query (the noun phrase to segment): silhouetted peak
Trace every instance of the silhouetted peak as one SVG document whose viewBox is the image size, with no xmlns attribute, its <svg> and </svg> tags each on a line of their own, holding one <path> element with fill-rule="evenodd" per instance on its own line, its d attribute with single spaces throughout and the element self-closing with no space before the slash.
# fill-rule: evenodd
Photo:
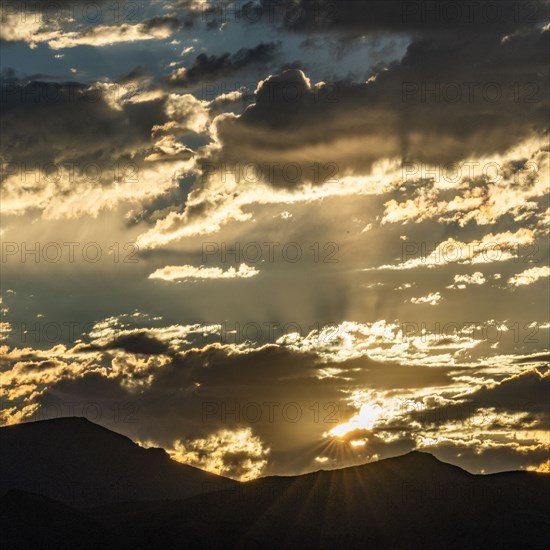
<svg viewBox="0 0 550 550">
<path fill-rule="evenodd" d="M 39 420 L 28 421 L 17 424 L 1 427 L 15 430 L 20 429 L 28 430 L 30 426 L 34 429 L 45 428 L 51 427 L 52 428 L 62 428 L 73 427 L 81 429 L 87 428 L 108 429 L 101 425 L 90 420 L 83 416 L 64 416 L 62 417 Z"/>
<path fill-rule="evenodd" d="M 372 464 L 377 464 L 384 465 L 388 467 L 395 467 L 404 472 L 407 472 L 413 475 L 432 475 L 435 471 L 439 474 L 464 475 L 473 475 L 457 466 L 440 460 L 430 453 L 418 450 L 414 450 L 405 454 L 381 460 Z"/>
<path fill-rule="evenodd" d="M 184 498 L 198 493 L 232 486 L 235 482 L 172 460 L 164 449 L 142 447 L 129 438 L 85 418 L 73 416 L 26 423 L 0 428 L 0 472 L 0 492 L 12 488 L 39 493 L 74 506 L 141 500 L 155 500 L 169 498 Z"/>
<path fill-rule="evenodd" d="M 15 437 L 22 438 L 20 441 L 26 440 L 44 445 L 62 444 L 66 446 L 73 445 L 84 445 L 89 446 L 95 444 L 117 444 L 128 448 L 137 446 L 130 438 L 84 417 L 68 416 L 58 418 L 21 423 L 0 428 L 0 437 L 7 438 Z"/>
<path fill-rule="evenodd" d="M 437 458 L 432 454 L 424 451 L 414 450 L 407 453 L 396 458 L 406 458 L 417 461 L 423 461 L 427 463 L 444 463 Z"/>
<path fill-rule="evenodd" d="M 453 466 L 440 460 L 432 454 L 424 451 L 414 450 L 404 454 L 386 458 L 377 462 L 387 462 L 402 463 L 405 465 L 424 465 L 427 467 L 431 467 L 439 465 L 442 466 Z"/>
</svg>

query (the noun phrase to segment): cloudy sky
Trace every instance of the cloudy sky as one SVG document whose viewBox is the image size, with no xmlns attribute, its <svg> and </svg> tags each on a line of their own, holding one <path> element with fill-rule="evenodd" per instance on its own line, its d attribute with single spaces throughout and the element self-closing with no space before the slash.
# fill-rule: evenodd
<svg viewBox="0 0 550 550">
<path fill-rule="evenodd" d="M 550 470 L 549 277 L 549 165 L 548 120 L 550 10 L 548 1 L 453 1 L 255 0 L 55 1 L 34 3 L 2 0 L 1 254 L 2 367 L 1 422 L 5 424 L 71 415 L 86 416 L 147 446 L 164 446 L 175 459 L 239 479 L 347 466 L 420 449 L 476 472 L 524 469 Z"/>
</svg>

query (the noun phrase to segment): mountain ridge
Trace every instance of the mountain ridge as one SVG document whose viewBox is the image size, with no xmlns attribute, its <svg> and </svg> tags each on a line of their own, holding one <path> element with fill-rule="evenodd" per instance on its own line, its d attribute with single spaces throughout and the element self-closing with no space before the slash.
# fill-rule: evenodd
<svg viewBox="0 0 550 550">
<path fill-rule="evenodd" d="M 128 438 L 92 422 L 76 417 L 0 428 L 0 444 L 18 440 L 26 444 L 11 452 L 11 471 L 0 467 L 0 503 L 2 530 L 8 538 L 8 548 L 25 549 L 48 548 L 39 541 L 52 541 L 56 548 L 100 547 L 106 550 L 148 550 L 152 548 L 278 549 L 283 548 L 357 549 L 372 548 L 421 548 L 425 549 L 546 548 L 550 546 L 550 475 L 518 471 L 493 474 L 473 474 L 423 451 L 416 450 L 399 456 L 340 469 L 320 470 L 297 476 L 269 476 L 241 483 L 173 462 L 163 451 L 146 449 L 134 443 Z M 26 487 L 16 487 L 23 477 L 13 475 L 18 469 L 25 480 L 37 474 L 31 467 L 45 458 L 50 482 L 74 475 L 74 465 L 63 461 L 68 457 L 86 467 L 80 453 L 55 453 L 56 438 L 63 438 L 74 451 L 83 440 L 88 447 L 114 441 L 111 453 L 124 446 L 123 454 L 102 467 L 85 471 L 96 476 L 98 485 L 111 478 L 113 468 L 121 475 L 137 476 L 138 498 L 85 498 L 69 500 L 37 495 Z M 174 483 L 188 484 L 194 471 L 210 484 L 174 492 Z M 119 463 L 130 451 L 140 468 L 124 463 L 124 471 L 120 470 Z M 45 451 L 39 445 L 46 438 L 32 438 L 43 432 L 53 436 Z M 95 449 L 89 451 L 96 457 L 112 457 L 108 451 Z M 77 544 L 80 539 L 94 541 L 89 546 Z M 151 468 L 160 468 L 161 472 L 151 476 Z M 0 453 L 0 464 L 5 465 L 5 453 Z M 25 457 L 30 447 L 34 458 Z M 156 487 L 151 492 L 148 481 Z"/>
<path fill-rule="evenodd" d="M 134 442 L 130 438 L 81 417 L 65 417 L 56 419 L 24 423 L 0 428 L 0 445 L 3 450 L 0 454 L 0 493 L 10 489 L 17 489 L 43 495 L 77 507 L 110 504 L 115 502 L 186 498 L 194 494 L 230 487 L 237 482 L 171 459 L 164 449 L 143 447 Z"/>
</svg>

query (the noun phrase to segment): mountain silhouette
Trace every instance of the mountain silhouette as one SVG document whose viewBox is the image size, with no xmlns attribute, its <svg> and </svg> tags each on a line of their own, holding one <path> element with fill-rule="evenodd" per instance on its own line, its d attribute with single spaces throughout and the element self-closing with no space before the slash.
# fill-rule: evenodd
<svg viewBox="0 0 550 550">
<path fill-rule="evenodd" d="M 66 417 L 58 419 L 32 422 L 0 428 L 0 493 L 15 489 L 43 495 L 73 506 L 95 506 L 118 502 L 166 499 L 182 499 L 198 493 L 230 487 L 237 482 L 172 460 L 163 449 L 146 449 L 136 444 L 126 437 L 80 417 Z"/>
<path fill-rule="evenodd" d="M 231 490 L 191 498 L 177 506 L 164 506 L 136 515 L 132 523 L 145 526 L 143 530 L 134 533 L 133 545 L 159 545 L 164 548 L 178 547 L 184 540 L 186 548 L 259 548 L 263 549 L 296 548 L 348 549 L 381 548 L 461 549 L 468 548 L 548 548 L 550 543 L 550 476 L 528 472 L 515 472 L 493 475 L 473 475 L 455 466 L 444 463 L 427 453 L 413 452 L 406 455 L 356 467 L 314 473 L 292 477 L 270 477 L 243 484 Z M 111 509 L 108 516 L 116 518 L 117 512 Z"/>
<path fill-rule="evenodd" d="M 429 549 L 550 548 L 550 475 L 522 471 L 488 475 L 474 475 L 458 467 L 440 461 L 430 454 L 416 451 L 400 456 L 349 468 L 315 472 L 298 476 L 271 476 L 244 483 L 232 482 L 171 461 L 161 450 L 149 451 L 141 448 L 122 436 L 83 420 L 68 419 L 24 424 L 0 429 L 0 442 L 3 452 L 9 439 L 10 469 L 1 471 L 1 486 L 7 491 L 0 499 L 2 533 L 6 533 L 9 549 L 94 547 L 105 549 L 195 548 L 230 549 L 320 548 L 325 549 Z M 124 480 L 143 475 L 146 479 L 131 479 L 141 489 L 140 498 L 81 502 L 78 510 L 45 497 L 22 492 L 19 486 L 26 474 L 33 482 L 50 472 L 49 483 L 65 478 L 65 471 L 74 482 L 89 481 L 91 474 L 101 487 L 126 472 Z M 169 482 L 195 487 L 190 481 L 194 476 L 205 476 L 218 490 L 201 490 L 186 498 L 173 497 L 178 492 Z M 38 474 L 29 468 L 44 461 Z M 158 481 L 163 490 L 151 487 Z M 82 547 L 73 541 L 83 539 Z M 85 460 L 79 455 L 91 453 Z"/>
</svg>

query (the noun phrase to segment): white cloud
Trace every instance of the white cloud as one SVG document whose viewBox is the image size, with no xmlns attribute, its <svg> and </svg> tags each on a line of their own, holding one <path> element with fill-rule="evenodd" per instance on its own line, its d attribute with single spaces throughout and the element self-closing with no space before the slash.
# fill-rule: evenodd
<svg viewBox="0 0 550 550">
<path fill-rule="evenodd" d="M 247 428 L 235 431 L 227 430 L 221 430 L 204 438 L 198 439 L 185 443 L 181 441 L 177 441 L 169 455 L 175 460 L 198 467 L 207 471 L 220 475 L 226 475 L 243 481 L 247 481 L 259 477 L 267 464 L 266 458 L 270 449 L 263 446 L 261 439 L 253 435 L 251 428 Z M 234 456 L 239 456 L 236 461 Z"/>
<path fill-rule="evenodd" d="M 447 288 L 454 289 L 465 289 L 467 285 L 483 285 L 486 281 L 486 280 L 482 272 L 476 272 L 470 275 L 466 274 L 462 275 L 459 274 L 454 276 L 454 284 L 448 286 Z"/>
<path fill-rule="evenodd" d="M 542 144 L 534 137 L 503 154 L 488 158 L 471 159 L 462 165 L 473 167 L 472 171 L 462 170 L 462 175 L 453 182 L 445 182 L 445 177 L 441 175 L 441 167 L 424 168 L 425 171 L 435 175 L 435 179 L 427 185 L 416 190 L 413 197 L 400 202 L 394 199 L 386 202 L 382 224 L 416 222 L 434 218 L 443 223 L 457 223 L 462 227 L 473 220 L 479 225 L 486 225 L 494 223 L 504 215 L 511 214 L 516 220 L 520 220 L 538 210 L 539 206 L 535 199 L 548 193 L 549 156 Z M 510 160 L 516 158 L 529 159 L 520 170 L 511 169 Z M 446 192 L 455 187 L 459 192 L 450 199 L 446 199 Z M 479 180 L 483 180 L 483 185 L 479 185 Z M 476 180 L 475 186 L 471 180 Z"/>
<path fill-rule="evenodd" d="M 177 266 L 166 266 L 157 270 L 149 275 L 149 279 L 159 279 L 169 281 L 183 280 L 185 281 L 203 279 L 220 279 L 249 278 L 257 275 L 260 271 L 243 263 L 242 263 L 237 270 L 232 267 L 224 271 L 222 268 L 201 266 L 197 267 L 189 265 Z"/>
<path fill-rule="evenodd" d="M 71 48 L 82 45 L 86 45 L 100 47 L 118 43 L 133 42 L 141 40 L 150 40 L 154 39 L 159 40 L 169 38 L 174 30 L 168 26 L 150 27 L 142 23 L 132 25 L 127 23 L 117 26 L 100 26 L 89 28 L 81 32 L 56 33 L 46 34 L 44 38 L 46 39 L 50 48 L 57 50 L 65 48 Z"/>
<path fill-rule="evenodd" d="M 428 295 L 416 298 L 416 297 L 411 298 L 411 303 L 416 304 L 423 304 L 436 305 L 440 302 L 442 298 L 439 292 L 429 293 Z"/>
<path fill-rule="evenodd" d="M 40 29 L 43 19 L 39 16 L 33 18 L 25 17 L 19 13 L 3 13 L 2 22 L 0 26 L 0 40 L 8 42 L 23 41 L 27 42 L 31 48 L 36 48 L 36 36 Z M 4 11 L 4 3 L 1 10 Z"/>
<path fill-rule="evenodd" d="M 427 242 L 410 242 L 412 246 L 410 256 L 419 254 L 419 257 L 415 257 L 398 264 L 389 264 L 367 269 L 365 271 L 373 269 L 403 270 L 419 267 L 435 267 L 453 263 L 461 264 L 466 263 L 472 264 L 489 263 L 510 260 L 517 254 L 518 248 L 532 243 L 535 237 L 535 232 L 527 228 L 521 228 L 514 232 L 508 231 L 496 234 L 490 233 L 478 240 L 467 242 L 458 241 L 452 237 L 440 243 L 428 254 L 425 253 L 432 247 Z"/>
<path fill-rule="evenodd" d="M 534 283 L 538 280 L 542 278 L 550 276 L 550 266 L 540 266 L 536 267 L 530 268 L 512 277 L 508 280 L 508 284 L 516 287 L 520 286 L 529 285 Z"/>
</svg>

